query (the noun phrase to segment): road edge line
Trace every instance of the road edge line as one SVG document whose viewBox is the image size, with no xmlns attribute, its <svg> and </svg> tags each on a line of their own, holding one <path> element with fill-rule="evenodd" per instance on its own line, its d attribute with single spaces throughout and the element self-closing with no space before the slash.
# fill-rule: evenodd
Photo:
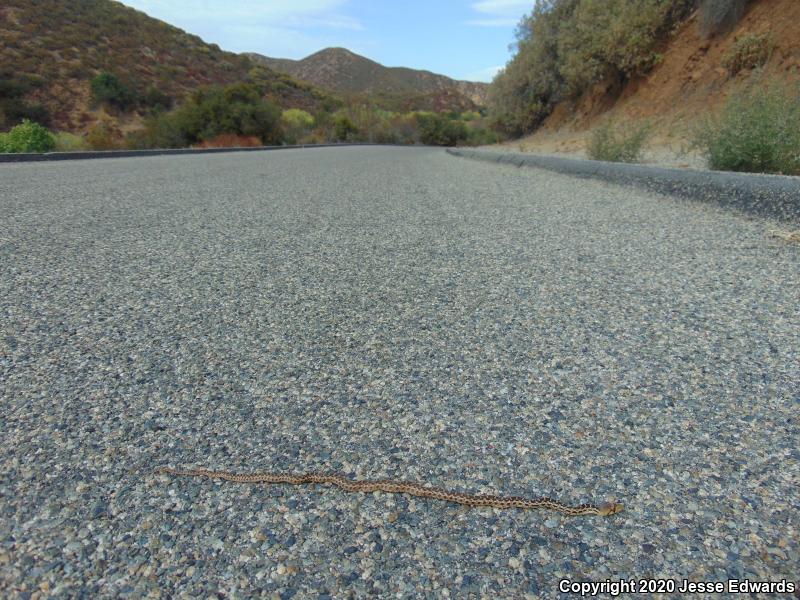
<svg viewBox="0 0 800 600">
<path fill-rule="evenodd" d="M 254 152 L 338 147 L 367 146 L 420 147 L 407 145 L 368 143 L 331 143 L 329 144 L 317 144 L 274 146 L 222 148 L 180 149 L 130 150 L 100 151 L 53 152 L 47 153 L 16 153 L 0 154 L 0 163 L 46 162 L 114 158 L 132 158 L 156 156 L 190 155 L 214 154 L 240 152 Z"/>
</svg>

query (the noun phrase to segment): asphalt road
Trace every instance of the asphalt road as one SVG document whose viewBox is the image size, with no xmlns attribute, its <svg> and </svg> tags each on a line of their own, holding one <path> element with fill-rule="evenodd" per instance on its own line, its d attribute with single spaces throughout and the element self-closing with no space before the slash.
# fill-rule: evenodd
<svg viewBox="0 0 800 600">
<path fill-rule="evenodd" d="M 674 581 L 793 580 L 800 564 L 800 412 L 800 247 L 768 236 L 778 225 L 705 204 L 543 171 L 469 161 L 436 150 L 369 147 L 235 154 L 0 165 L 0 588 L 13 597 L 140 597 L 150 594 L 231 597 L 555 597 L 561 582 L 667 578 Z M 552 497 L 566 503 L 620 501 L 625 511 L 610 518 L 571 518 L 550 512 L 476 510 L 398 495 L 357 495 L 319 487 L 246 486 L 152 474 L 159 465 L 258 471 L 338 471 L 357 478 L 401 478 L 469 492 Z"/>
</svg>

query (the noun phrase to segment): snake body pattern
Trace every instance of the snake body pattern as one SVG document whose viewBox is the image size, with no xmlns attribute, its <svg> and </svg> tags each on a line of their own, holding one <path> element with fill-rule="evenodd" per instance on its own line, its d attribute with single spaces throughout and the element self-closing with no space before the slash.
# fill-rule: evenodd
<svg viewBox="0 0 800 600">
<path fill-rule="evenodd" d="M 589 504 L 571 506 L 546 497 L 535 499 L 519 497 L 506 497 L 494 495 L 474 495 L 423 485 L 418 483 L 393 480 L 370 480 L 356 481 L 340 475 L 332 474 L 308 473 L 299 475 L 280 473 L 254 473 L 242 474 L 226 471 L 216 471 L 202 468 L 185 470 L 162 467 L 155 473 L 177 476 L 213 478 L 237 483 L 256 484 L 331 484 L 348 492 L 363 493 L 381 492 L 392 493 L 401 493 L 474 507 L 491 507 L 501 509 L 548 509 L 570 516 L 609 516 L 623 511 L 623 505 L 615 502 L 604 503 L 599 505 Z"/>
</svg>

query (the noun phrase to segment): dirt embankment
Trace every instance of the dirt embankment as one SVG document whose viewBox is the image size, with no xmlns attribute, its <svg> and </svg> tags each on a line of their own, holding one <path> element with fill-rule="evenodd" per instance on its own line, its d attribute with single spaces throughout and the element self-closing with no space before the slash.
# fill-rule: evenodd
<svg viewBox="0 0 800 600">
<path fill-rule="evenodd" d="M 701 35 L 695 14 L 678 28 L 663 50 L 663 60 L 647 75 L 621 84 L 611 81 L 600 84 L 579 100 L 560 104 L 536 133 L 512 144 L 513 148 L 533 152 L 584 156 L 587 142 L 594 128 L 609 119 L 620 124 L 648 121 L 653 127 L 647 161 L 673 166 L 702 166 L 701 158 L 686 151 L 698 119 L 719 109 L 732 90 L 752 78 L 775 78 L 788 81 L 800 81 L 800 4 L 797 0 L 758 0 L 751 4 L 738 26 L 731 33 L 706 39 Z M 750 33 L 769 33 L 775 49 L 765 67 L 757 71 L 746 69 L 732 77 L 723 65 L 723 59 L 739 38 Z"/>
</svg>

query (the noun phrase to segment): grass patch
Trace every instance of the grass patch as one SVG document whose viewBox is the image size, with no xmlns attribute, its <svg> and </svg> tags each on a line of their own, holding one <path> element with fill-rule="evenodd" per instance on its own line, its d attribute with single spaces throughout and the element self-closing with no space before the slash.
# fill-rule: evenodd
<svg viewBox="0 0 800 600">
<path fill-rule="evenodd" d="M 67 152 L 84 151 L 89 149 L 89 145 L 83 137 L 79 135 L 67 132 L 59 132 L 54 135 L 55 143 L 55 150 L 59 152 Z"/>
<path fill-rule="evenodd" d="M 732 77 L 746 69 L 753 69 L 763 66 L 768 61 L 775 46 L 772 36 L 768 33 L 757 34 L 753 33 L 745 35 L 738 39 L 727 53 L 723 56 L 722 63 Z"/>
<path fill-rule="evenodd" d="M 650 125 L 646 123 L 627 131 L 623 131 L 609 121 L 594 130 L 587 149 L 589 158 L 603 161 L 632 163 L 641 161 L 643 152 L 650 130 Z"/>
<path fill-rule="evenodd" d="M 800 89 L 774 80 L 764 85 L 752 85 L 741 88 L 731 95 L 722 111 L 718 116 L 707 119 L 698 129 L 695 134 L 694 146 L 704 153 L 712 170 L 800 175 Z"/>
</svg>

